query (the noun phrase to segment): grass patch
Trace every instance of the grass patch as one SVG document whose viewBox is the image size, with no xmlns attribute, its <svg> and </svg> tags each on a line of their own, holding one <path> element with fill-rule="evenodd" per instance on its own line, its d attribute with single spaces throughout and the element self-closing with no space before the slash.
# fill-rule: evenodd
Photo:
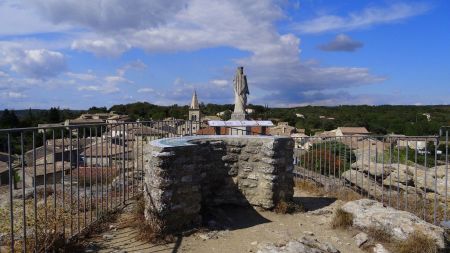
<svg viewBox="0 0 450 253">
<path fill-rule="evenodd" d="M 297 212 L 304 212 L 304 207 L 300 204 L 290 201 L 289 201 L 282 200 L 278 202 L 274 209 L 275 213 L 282 214 L 289 214 Z"/>
<path fill-rule="evenodd" d="M 392 251 L 399 253 L 433 253 L 438 252 L 438 247 L 435 241 L 431 238 L 420 231 L 417 231 L 412 234 L 405 240 L 396 242 L 392 246 Z"/>
<path fill-rule="evenodd" d="M 344 229 L 349 227 L 353 225 L 353 216 L 352 214 L 347 212 L 340 208 L 338 208 L 335 213 L 335 214 L 331 223 L 331 227 L 334 229 Z"/>
<path fill-rule="evenodd" d="M 384 230 L 377 228 L 373 227 L 366 230 L 365 231 L 371 239 L 372 243 L 368 243 L 364 249 L 369 250 L 373 247 L 375 243 L 382 243 L 390 252 L 401 253 L 433 253 L 440 252 L 438 246 L 434 240 L 420 231 L 416 231 L 410 235 L 406 240 L 394 240 L 391 235 Z"/>
<path fill-rule="evenodd" d="M 346 202 L 360 199 L 364 198 L 361 195 L 350 189 L 345 187 L 341 187 L 336 191 L 331 192 L 330 194 L 334 197 L 341 200 Z"/>
<path fill-rule="evenodd" d="M 327 190 L 323 187 L 316 183 L 309 180 L 296 179 L 294 183 L 296 188 L 302 191 L 308 192 L 310 194 L 314 196 L 323 196 L 332 197 L 346 202 L 360 199 L 364 198 L 361 195 L 350 189 L 346 187 L 342 187 L 334 188 L 333 191 Z"/>
<path fill-rule="evenodd" d="M 318 184 L 308 180 L 297 179 L 293 179 L 295 180 L 294 183 L 296 188 L 300 190 L 305 191 L 313 195 L 318 196 L 325 194 L 325 192 L 324 188 L 319 186 Z"/>
<path fill-rule="evenodd" d="M 383 243 L 388 243 L 392 242 L 392 236 L 384 230 L 379 228 L 373 227 L 371 227 L 365 231 L 369 236 L 372 239 L 378 242 Z"/>
<path fill-rule="evenodd" d="M 140 240 L 152 243 L 160 243 L 162 242 L 166 243 L 174 241 L 174 235 L 166 234 L 161 231 L 162 224 L 159 224 L 158 221 L 147 220 L 144 215 L 145 209 L 145 199 L 141 196 L 137 198 L 135 207 L 134 208 L 131 221 L 131 225 L 136 228 L 138 232 L 137 239 Z"/>
</svg>

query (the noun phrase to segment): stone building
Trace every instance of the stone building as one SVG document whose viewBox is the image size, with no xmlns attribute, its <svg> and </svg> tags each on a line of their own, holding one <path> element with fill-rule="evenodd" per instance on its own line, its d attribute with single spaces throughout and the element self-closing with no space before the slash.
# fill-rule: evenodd
<svg viewBox="0 0 450 253">
<path fill-rule="evenodd" d="M 279 122 L 277 126 L 273 127 L 270 128 L 270 134 L 272 135 L 285 136 L 289 136 L 294 133 L 296 132 L 296 128 L 291 126 L 289 126 L 288 122 Z"/>
<path fill-rule="evenodd" d="M 51 163 L 64 160 L 65 161 L 72 161 L 72 163 L 76 163 L 78 154 L 77 144 L 73 142 L 72 151 L 69 146 L 62 147 L 58 146 L 53 147 L 52 145 L 48 145 L 42 146 L 35 148 L 35 150 L 31 150 L 27 151 L 24 155 L 25 160 L 25 164 L 28 166 L 34 165 L 35 161 L 37 165 L 47 163 Z M 80 139 L 80 150 L 85 146 Z"/>
<path fill-rule="evenodd" d="M 434 138 L 416 137 L 408 137 L 404 135 L 396 134 L 389 134 L 388 136 L 387 134 L 386 142 L 395 143 L 398 147 L 403 148 L 409 147 L 411 149 L 423 150 L 427 147 L 427 143 L 431 143 L 436 144 L 436 140 Z"/>
<path fill-rule="evenodd" d="M 95 124 L 108 123 L 119 123 L 126 122 L 130 121 L 130 120 L 129 116 L 116 114 L 115 112 L 111 112 L 107 113 L 89 113 L 81 114 L 78 118 L 74 119 L 69 119 L 64 122 L 64 126 L 77 125 Z"/>
<path fill-rule="evenodd" d="M 51 185 L 54 183 L 59 183 L 62 181 L 63 177 L 67 172 L 71 170 L 71 164 L 68 162 L 63 162 L 59 161 L 55 163 L 40 164 L 35 166 L 29 166 L 25 168 L 25 186 L 30 187 L 37 186 L 46 184 Z"/>
<path fill-rule="evenodd" d="M 133 160 L 133 154 L 132 143 L 128 142 L 130 146 L 117 145 L 115 144 L 105 142 L 103 143 L 94 143 L 86 148 L 80 155 L 82 162 L 83 166 L 110 166 L 120 161 L 127 160 Z"/>
<path fill-rule="evenodd" d="M 335 136 L 344 136 L 361 135 L 368 135 L 371 133 L 364 127 L 339 127 L 336 129 L 336 133 Z"/>
</svg>

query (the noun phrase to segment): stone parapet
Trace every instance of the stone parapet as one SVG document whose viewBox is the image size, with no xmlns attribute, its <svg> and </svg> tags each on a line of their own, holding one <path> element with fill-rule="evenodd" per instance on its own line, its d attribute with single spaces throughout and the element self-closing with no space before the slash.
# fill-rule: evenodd
<svg viewBox="0 0 450 253">
<path fill-rule="evenodd" d="M 196 136 L 162 139 L 151 142 L 144 147 L 144 155 L 145 185 L 144 190 L 146 219 L 159 231 L 163 233 L 180 231 L 201 223 L 201 209 L 211 206 L 223 204 L 250 205 L 268 209 L 273 209 L 280 200 L 291 201 L 293 196 L 293 149 L 294 143 L 291 138 L 266 136 L 217 136 Z"/>
</svg>

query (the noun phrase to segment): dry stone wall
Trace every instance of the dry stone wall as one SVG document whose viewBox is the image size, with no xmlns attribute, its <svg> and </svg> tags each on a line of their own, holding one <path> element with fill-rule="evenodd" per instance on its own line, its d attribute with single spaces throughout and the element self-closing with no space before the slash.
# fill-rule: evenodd
<svg viewBox="0 0 450 253">
<path fill-rule="evenodd" d="M 195 136 L 187 137 L 155 140 L 144 147 L 144 156 L 145 184 L 144 190 L 146 219 L 157 230 L 161 233 L 179 231 L 201 223 L 201 210 L 210 206 L 224 204 L 249 205 L 256 206 L 266 209 L 272 209 L 280 200 L 291 201 L 293 194 L 293 140 L 285 137 L 257 136 Z"/>
</svg>

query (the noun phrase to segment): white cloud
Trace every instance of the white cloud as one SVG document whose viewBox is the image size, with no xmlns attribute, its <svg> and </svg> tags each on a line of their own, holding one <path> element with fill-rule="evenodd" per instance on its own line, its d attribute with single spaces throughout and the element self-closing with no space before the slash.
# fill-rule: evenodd
<svg viewBox="0 0 450 253">
<path fill-rule="evenodd" d="M 121 90 L 119 85 L 124 84 L 132 84 L 132 81 L 124 77 L 127 71 L 131 69 L 141 69 L 147 67 L 141 60 L 136 60 L 131 62 L 124 65 L 116 70 L 117 74 L 113 75 L 99 76 L 89 71 L 86 73 L 79 73 L 67 72 L 66 75 L 70 78 L 77 79 L 73 82 L 78 86 L 76 90 L 87 92 L 98 92 L 104 94 L 108 94 L 117 93 Z"/>
<path fill-rule="evenodd" d="M 92 81 L 97 79 L 97 76 L 91 73 L 79 73 L 67 72 L 66 75 L 70 78 L 72 78 L 84 81 Z"/>
<path fill-rule="evenodd" d="M 281 34 L 277 31 L 276 22 L 286 17 L 279 5 L 279 1 L 265 0 L 256 1 L 250 0 L 236 0 L 224 1 L 214 0 L 166 1 L 161 0 L 149 1 L 140 0 L 131 2 L 115 0 L 109 1 L 93 0 L 89 1 L 71 0 L 51 0 L 32 3 L 42 16 L 57 25 L 66 25 L 82 30 L 71 44 L 72 49 L 86 51 L 102 56 L 118 56 L 131 48 L 140 48 L 150 52 L 166 52 L 189 51 L 214 47 L 230 47 L 246 52 L 250 56 L 235 60 L 236 65 L 243 65 L 249 77 L 250 89 L 261 90 L 279 97 L 273 99 L 283 99 L 288 102 L 300 99 L 302 95 L 294 95 L 306 91 L 316 91 L 343 88 L 382 82 L 385 78 L 371 74 L 367 68 L 351 67 L 322 67 L 318 64 L 314 65 L 300 61 L 300 38 L 291 33 Z M 174 84 L 175 88 L 161 94 L 168 101 L 191 96 L 194 87 L 201 87 L 204 98 L 217 102 L 226 101 L 232 96 L 231 79 L 234 73 L 225 70 L 222 76 L 208 82 L 197 84 Z M 132 82 L 124 77 L 130 68 L 142 68 L 146 65 L 142 62 L 116 69 L 116 73 L 96 78 L 75 73 L 66 73 L 67 76 L 77 80 L 78 90 L 83 91 L 110 93 L 120 91 L 119 84 Z M 283 97 L 279 90 L 286 91 L 289 96 Z M 218 88 L 227 94 L 222 98 L 224 93 L 216 92 Z M 363 11 L 362 14 L 370 14 L 370 11 Z M 168 11 L 157 11 L 163 9 Z"/>
<path fill-rule="evenodd" d="M 326 43 L 319 46 L 319 49 L 323 51 L 336 51 L 353 52 L 357 50 L 362 47 L 363 47 L 364 44 L 362 42 L 356 41 L 344 34 L 339 34 L 331 41 Z"/>
<path fill-rule="evenodd" d="M 151 27 L 99 36 L 92 40 L 104 40 L 110 44 L 114 41 L 133 47 L 142 48 L 150 52 L 179 51 L 190 51 L 209 47 L 228 46 L 251 53 L 249 57 L 238 59 L 235 63 L 244 66 L 248 75 L 251 89 L 255 88 L 268 92 L 283 90 L 290 91 L 285 100 L 296 100 L 301 97 L 292 95 L 301 91 L 314 90 L 335 89 L 370 84 L 384 81 L 385 77 L 375 76 L 371 74 L 367 68 L 347 67 L 326 67 L 314 66 L 300 61 L 300 39 L 293 34 L 279 34 L 275 26 L 275 22 L 284 16 L 282 11 L 273 1 L 215 1 L 195 0 L 188 3 L 187 7 L 176 13 L 172 19 L 156 27 Z M 188 89 L 194 90 L 193 85 L 175 86 L 165 97 L 172 100 L 183 99 L 192 93 Z M 207 90 L 203 91 L 205 98 L 215 99 L 217 92 L 203 84 L 195 84 Z M 226 87 L 224 82 L 211 80 L 211 84 Z M 222 80 L 232 77 L 233 73 L 227 73 Z M 216 101 L 224 101 L 220 97 Z"/>
<path fill-rule="evenodd" d="M 99 86 L 93 85 L 89 85 L 87 86 L 80 86 L 78 89 L 78 90 L 83 91 L 101 91 L 101 87 Z"/>
<path fill-rule="evenodd" d="M 100 85 L 92 85 L 82 86 L 78 87 L 78 90 L 81 91 L 93 91 L 102 93 L 107 94 L 116 93 L 120 91 L 120 90 L 117 86 L 110 84 L 104 84 Z"/>
<path fill-rule="evenodd" d="M 223 1 L 218 2 L 197 0 L 190 2 L 187 8 L 176 14 L 173 21 L 164 26 L 140 30 L 127 35 L 129 44 L 152 52 L 167 51 L 183 51 L 216 46 L 231 46 L 251 53 L 250 57 L 239 59 L 236 63 L 245 67 L 248 74 L 251 88 L 258 88 L 269 92 L 279 90 L 289 90 L 290 93 L 305 90 L 320 90 L 330 88 L 334 89 L 368 84 L 384 81 L 384 77 L 373 76 L 367 68 L 339 67 L 330 67 L 310 66 L 301 62 L 299 57 L 300 51 L 300 39 L 292 34 L 278 34 L 274 22 L 283 17 L 281 10 L 270 1 L 247 2 Z M 177 92 L 171 94 L 174 98 L 178 97 Z M 285 99 L 295 99 L 290 96 Z M 232 74 L 225 78 L 232 78 Z"/>
<path fill-rule="evenodd" d="M 223 86 L 211 85 L 211 82 L 205 83 L 189 83 L 184 80 L 180 78 L 175 78 L 173 85 L 166 90 L 162 91 L 157 91 L 155 94 L 155 99 L 157 99 L 157 102 L 163 104 L 167 105 L 174 104 L 189 104 L 195 89 L 197 93 L 200 102 L 209 103 L 207 102 L 222 103 L 231 103 L 233 98 L 233 93 L 231 87 Z"/>
<path fill-rule="evenodd" d="M 5 99 L 18 99 L 24 98 L 28 97 L 24 94 L 20 92 L 8 91 L 7 92 L 3 92 L 1 93 L 1 97 Z"/>
<path fill-rule="evenodd" d="M 214 79 L 216 80 L 212 80 L 211 83 L 216 86 L 219 87 L 223 88 L 224 87 L 228 87 L 230 84 L 228 80 L 220 79 Z"/>
<path fill-rule="evenodd" d="M 121 39 L 106 38 L 98 39 L 83 39 L 74 41 L 71 46 L 72 49 L 90 52 L 95 54 L 99 56 L 113 56 L 115 57 L 120 55 L 131 47 L 124 41 L 119 40 Z"/>
<path fill-rule="evenodd" d="M 365 28 L 376 25 L 398 22 L 407 18 L 423 14 L 431 9 L 430 5 L 422 3 L 397 3 L 384 7 L 368 7 L 359 12 L 348 13 L 348 16 L 344 17 L 333 15 L 325 15 L 293 25 L 293 29 L 294 29 L 302 33 L 318 33 L 332 31 L 347 31 L 357 29 Z"/>
<path fill-rule="evenodd" d="M 120 68 L 117 69 L 117 72 L 119 76 L 124 76 L 127 71 L 131 69 L 143 69 L 147 68 L 147 64 L 146 66 L 141 60 L 136 60 L 131 62 L 127 64 L 126 64 Z"/>
<path fill-rule="evenodd" d="M 13 71 L 28 77 L 36 79 L 45 79 L 56 76 L 61 73 L 66 69 L 66 58 L 62 53 L 45 49 L 23 49 L 16 46 L 0 45 L 0 65 L 8 66 Z"/>
<path fill-rule="evenodd" d="M 0 35 L 4 36 L 13 35 L 21 35 L 41 33 L 56 32 L 65 31 L 71 28 L 70 26 L 61 24 L 52 24 L 50 21 L 40 18 L 34 10 L 30 8 L 24 3 L 26 1 L 6 0 L 2 0 L 0 3 Z"/>
<path fill-rule="evenodd" d="M 56 24 L 67 24 L 106 32 L 130 29 L 137 29 L 160 25 L 166 22 L 166 20 L 172 17 L 173 13 L 177 12 L 185 6 L 185 1 L 181 0 L 159 1 L 137 0 L 132 1 L 114 0 L 102 1 L 104 0 L 87 0 L 83 1 L 77 0 L 54 0 L 38 1 L 28 0 L 29 3 L 37 7 L 41 15 Z"/>
<path fill-rule="evenodd" d="M 156 91 L 152 88 L 140 88 L 142 89 L 138 89 L 137 92 L 140 93 L 152 93 Z"/>
<path fill-rule="evenodd" d="M 131 83 L 133 82 L 121 76 L 106 76 L 105 78 L 104 76 L 104 80 L 109 84 L 113 84 L 126 83 Z"/>
</svg>

